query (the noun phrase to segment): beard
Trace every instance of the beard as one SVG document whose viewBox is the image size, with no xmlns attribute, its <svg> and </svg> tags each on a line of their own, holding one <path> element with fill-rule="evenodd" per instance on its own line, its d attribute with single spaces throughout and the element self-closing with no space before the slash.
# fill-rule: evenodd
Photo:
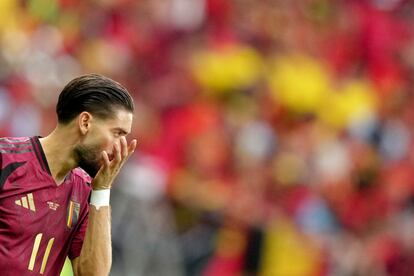
<svg viewBox="0 0 414 276">
<path fill-rule="evenodd" d="M 79 145 L 75 147 L 74 151 L 75 157 L 79 167 L 81 168 L 93 178 L 95 177 L 101 166 L 102 162 L 101 155 L 101 151 L 99 146 L 93 146 Z"/>
</svg>

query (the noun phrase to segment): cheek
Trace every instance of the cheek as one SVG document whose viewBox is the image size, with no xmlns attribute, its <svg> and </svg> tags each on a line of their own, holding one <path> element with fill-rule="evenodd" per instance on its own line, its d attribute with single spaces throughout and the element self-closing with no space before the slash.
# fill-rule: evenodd
<svg viewBox="0 0 414 276">
<path fill-rule="evenodd" d="M 112 150 L 113 139 L 110 135 L 103 132 L 99 132 L 94 135 L 92 140 L 89 142 L 94 145 L 94 147 L 100 150 L 100 151 L 104 150 L 109 151 L 107 150 Z"/>
<path fill-rule="evenodd" d="M 100 152 L 105 150 L 109 153 L 112 153 L 114 141 L 115 140 L 112 133 L 108 130 L 104 128 L 97 127 L 92 130 L 87 138 L 87 142 L 86 142 L 90 147 L 95 149 L 95 150 Z"/>
<path fill-rule="evenodd" d="M 108 136 L 107 138 L 106 136 L 102 144 L 104 150 L 106 150 L 106 151 L 111 153 L 112 152 L 115 141 L 115 140 L 112 136 Z"/>
</svg>

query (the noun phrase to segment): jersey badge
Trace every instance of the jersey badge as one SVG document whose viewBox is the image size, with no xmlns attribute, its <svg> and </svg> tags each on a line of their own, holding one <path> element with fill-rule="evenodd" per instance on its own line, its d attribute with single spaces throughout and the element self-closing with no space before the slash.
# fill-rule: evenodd
<svg viewBox="0 0 414 276">
<path fill-rule="evenodd" d="M 72 200 L 70 200 L 67 211 L 67 224 L 66 224 L 69 229 L 76 225 L 77 221 L 78 221 L 80 208 L 80 204 Z"/>
</svg>

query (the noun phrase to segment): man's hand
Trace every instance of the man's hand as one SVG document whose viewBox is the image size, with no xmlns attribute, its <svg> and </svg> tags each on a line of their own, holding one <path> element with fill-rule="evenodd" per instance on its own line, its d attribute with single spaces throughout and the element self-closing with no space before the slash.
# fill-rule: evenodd
<svg viewBox="0 0 414 276">
<path fill-rule="evenodd" d="M 120 138 L 120 143 L 115 143 L 113 153 L 113 158 L 114 159 L 110 160 L 107 152 L 103 150 L 102 154 L 103 164 L 95 177 L 92 182 L 92 186 L 93 190 L 110 189 L 114 180 L 122 167 L 135 150 L 137 142 L 134 138 L 128 146 L 125 136 Z"/>
</svg>

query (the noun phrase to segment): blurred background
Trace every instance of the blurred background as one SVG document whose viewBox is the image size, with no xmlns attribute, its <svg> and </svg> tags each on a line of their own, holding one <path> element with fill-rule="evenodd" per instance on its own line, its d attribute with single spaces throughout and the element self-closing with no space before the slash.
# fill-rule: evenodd
<svg viewBox="0 0 414 276">
<path fill-rule="evenodd" d="M 0 0 L 0 136 L 47 135 L 55 126 L 55 105 L 59 92 L 68 81 L 80 74 L 94 72 L 106 75 L 124 84 L 135 98 L 136 111 L 132 137 L 139 139 L 139 150 L 130 160 L 119 177 L 112 193 L 113 223 L 113 265 L 111 275 L 180 276 L 215 276 L 414 275 L 414 96 L 414 2 L 409 0 L 39 0 Z M 61 275 L 71 275 L 70 266 Z"/>
</svg>

